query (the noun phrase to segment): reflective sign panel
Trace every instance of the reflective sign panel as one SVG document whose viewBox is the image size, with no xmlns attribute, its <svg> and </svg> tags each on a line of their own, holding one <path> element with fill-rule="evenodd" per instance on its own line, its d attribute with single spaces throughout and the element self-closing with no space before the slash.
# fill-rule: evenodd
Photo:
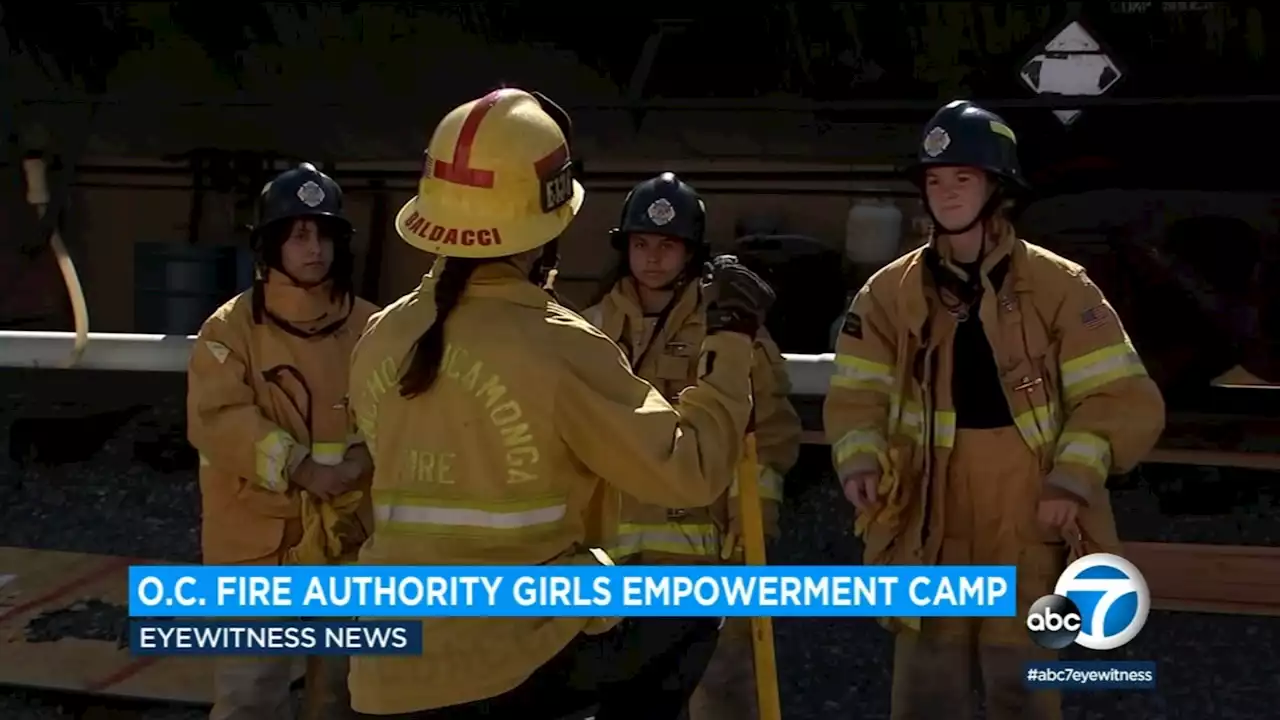
<svg viewBox="0 0 1280 720">
<path fill-rule="evenodd" d="M 1091 34 L 1076 20 L 1067 25 L 1055 36 L 1021 69 L 1020 78 L 1037 95 L 1087 96 L 1094 97 L 1104 95 L 1122 76 L 1121 71 Z M 1081 110 L 1053 110 L 1055 114 L 1064 125 L 1070 125 L 1081 115 Z"/>
</svg>

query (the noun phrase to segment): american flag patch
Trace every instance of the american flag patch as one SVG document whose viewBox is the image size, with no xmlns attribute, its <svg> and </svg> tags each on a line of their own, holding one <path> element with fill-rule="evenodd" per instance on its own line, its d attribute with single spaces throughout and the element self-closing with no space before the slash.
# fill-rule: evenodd
<svg viewBox="0 0 1280 720">
<path fill-rule="evenodd" d="M 1081 315 L 1081 323 L 1088 329 L 1093 329 L 1102 326 L 1108 322 L 1110 315 L 1108 308 L 1104 305 L 1098 305 L 1084 311 Z"/>
</svg>

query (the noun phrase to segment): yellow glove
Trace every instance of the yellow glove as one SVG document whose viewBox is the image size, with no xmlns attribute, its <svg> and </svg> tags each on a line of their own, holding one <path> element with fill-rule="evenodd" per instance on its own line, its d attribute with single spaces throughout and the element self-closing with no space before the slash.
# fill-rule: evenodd
<svg viewBox="0 0 1280 720">
<path fill-rule="evenodd" d="M 860 514 L 855 521 L 855 535 L 863 538 L 872 523 L 890 524 L 898 519 L 902 511 L 900 480 L 896 468 L 897 451 L 891 451 L 888 455 L 878 450 L 877 456 L 881 469 L 881 475 L 877 490 L 877 494 L 880 501 L 872 511 Z"/>
<path fill-rule="evenodd" d="M 877 455 L 881 470 L 881 477 L 877 489 L 877 494 L 880 501 L 876 508 L 870 512 L 859 515 L 855 522 L 855 535 L 863 538 L 873 523 L 890 524 L 896 522 L 903 512 L 902 488 L 897 470 L 898 452 L 892 449 L 888 455 L 879 451 Z M 917 617 L 880 618 L 880 624 L 888 629 L 893 630 L 899 627 L 916 632 L 921 631 L 921 618 Z"/>
<path fill-rule="evenodd" d="M 304 490 L 300 495 L 300 520 L 303 530 L 301 540 L 285 553 L 284 564 L 295 565 L 328 565 L 333 559 L 343 556 L 343 538 L 351 528 L 350 523 L 359 521 L 352 515 L 364 493 L 357 491 L 349 492 L 335 499 L 332 504 L 323 503 Z"/>
<path fill-rule="evenodd" d="M 320 509 L 328 556 L 332 559 L 340 558 L 346 551 L 353 536 L 360 532 L 359 521 L 354 514 L 364 493 L 359 491 L 352 491 L 335 498 L 332 503 L 320 504 Z"/>
</svg>

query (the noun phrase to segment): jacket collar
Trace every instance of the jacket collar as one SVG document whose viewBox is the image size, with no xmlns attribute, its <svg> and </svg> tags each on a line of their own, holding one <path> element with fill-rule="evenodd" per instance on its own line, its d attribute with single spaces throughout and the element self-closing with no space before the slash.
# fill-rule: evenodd
<svg viewBox="0 0 1280 720">
<path fill-rule="evenodd" d="M 501 261 L 482 264 L 474 270 L 463 294 L 463 298 L 492 298 L 530 307 L 542 307 L 554 299 L 545 291 L 530 282 L 516 265 Z M 424 276 L 419 288 L 419 293 L 434 285 L 447 260 L 442 258 L 437 260 L 428 274 Z"/>
<path fill-rule="evenodd" d="M 635 321 L 640 321 L 645 317 L 634 278 L 628 276 L 621 279 L 615 284 L 606 297 L 607 301 L 613 304 L 619 312 Z M 686 318 L 698 310 L 701 300 L 701 295 L 697 282 L 691 281 L 678 288 L 667 311 L 667 324 L 682 324 Z"/>
<path fill-rule="evenodd" d="M 928 319 L 930 310 L 929 299 L 933 284 L 925 260 L 926 253 L 932 250 L 939 253 L 942 264 L 961 278 L 967 278 L 967 272 L 952 263 L 947 243 L 938 243 L 935 237 L 911 256 L 900 281 L 898 310 L 909 332 L 917 337 L 922 337 L 924 325 Z M 1010 291 L 1020 294 L 1033 292 L 1033 288 L 1025 270 L 1027 255 L 1026 243 L 1015 236 L 1011 224 L 999 223 L 996 243 L 985 256 L 981 269 L 985 291 L 995 294 L 987 275 L 992 268 L 1007 258 L 1009 262 L 1009 270 L 1004 284 Z"/>
<path fill-rule="evenodd" d="M 331 297 L 332 283 L 328 282 L 312 287 L 300 287 L 287 276 L 274 270 L 269 270 L 266 280 L 262 285 L 264 306 L 273 316 L 303 331 L 311 331 L 341 318 L 347 309 L 347 298 L 342 297 L 335 299 Z"/>
</svg>

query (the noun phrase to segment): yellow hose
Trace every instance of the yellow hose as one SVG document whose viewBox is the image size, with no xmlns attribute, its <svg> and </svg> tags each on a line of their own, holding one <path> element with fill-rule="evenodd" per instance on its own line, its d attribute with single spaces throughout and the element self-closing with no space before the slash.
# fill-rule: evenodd
<svg viewBox="0 0 1280 720">
<path fill-rule="evenodd" d="M 75 340 L 72 353 L 63 367 L 68 368 L 74 367 L 80 360 L 89 340 L 89 320 L 86 299 L 73 261 L 60 235 L 60 231 L 55 223 L 50 242 L 72 306 L 75 332 Z M 42 157 L 23 159 L 23 168 L 27 183 L 27 201 L 36 208 L 39 217 L 42 221 L 47 213 L 50 200 L 46 176 L 46 166 Z"/>
<path fill-rule="evenodd" d="M 738 484 L 743 547 L 747 565 L 762 566 L 767 564 L 763 515 L 758 485 L 759 469 L 755 434 L 746 435 L 744 457 L 739 466 Z M 759 711 L 759 720 L 781 720 L 781 709 L 774 638 L 771 617 L 751 617 L 754 662 Z"/>
</svg>

